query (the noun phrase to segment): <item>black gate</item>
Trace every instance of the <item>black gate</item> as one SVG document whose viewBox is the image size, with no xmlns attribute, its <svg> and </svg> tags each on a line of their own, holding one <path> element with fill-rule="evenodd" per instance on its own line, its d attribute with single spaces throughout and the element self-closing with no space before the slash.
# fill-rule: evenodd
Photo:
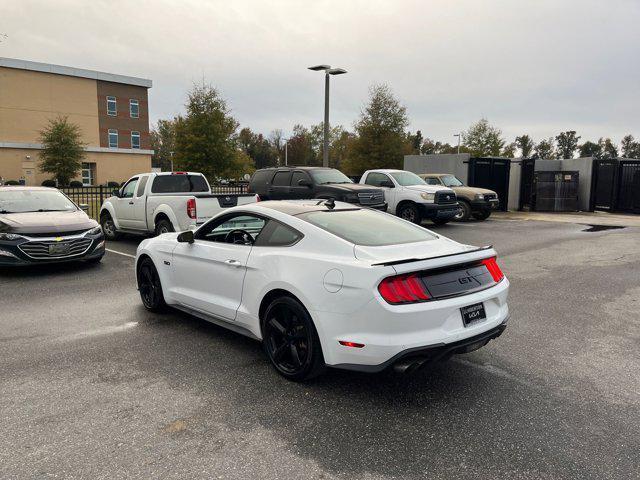
<svg viewBox="0 0 640 480">
<path fill-rule="evenodd" d="M 636 160 L 619 160 L 619 171 L 616 209 L 622 211 L 640 213 L 640 161 Z"/>
<path fill-rule="evenodd" d="M 521 163 L 521 180 L 520 189 L 519 210 L 528 209 L 530 210 L 532 206 L 532 188 L 534 177 L 535 163 L 535 159 L 523 159 Z"/>
<path fill-rule="evenodd" d="M 486 188 L 496 192 L 500 201 L 499 209 L 503 211 L 507 211 L 510 171 L 510 159 L 498 158 L 471 158 L 469 162 L 468 173 L 468 180 L 469 186 L 475 187 Z"/>
<path fill-rule="evenodd" d="M 579 171 L 536 171 L 534 175 L 532 196 L 531 203 L 531 209 L 537 211 L 550 211 L 557 212 L 578 211 L 578 205 Z"/>
<path fill-rule="evenodd" d="M 598 210 L 611 211 L 615 208 L 616 198 L 616 186 L 618 161 L 614 159 L 606 160 L 594 160 L 592 179 L 592 209 Z"/>
</svg>

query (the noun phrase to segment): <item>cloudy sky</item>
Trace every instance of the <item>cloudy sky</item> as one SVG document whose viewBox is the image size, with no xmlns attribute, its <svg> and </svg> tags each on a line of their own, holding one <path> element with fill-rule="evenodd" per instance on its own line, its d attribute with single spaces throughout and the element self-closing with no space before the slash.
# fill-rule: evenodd
<svg viewBox="0 0 640 480">
<path fill-rule="evenodd" d="M 305 69 L 312 64 L 326 63 L 347 69 L 349 74 L 333 78 L 331 97 L 331 123 L 352 127 L 372 83 L 388 83 L 407 108 L 413 130 L 420 129 L 425 136 L 454 143 L 452 135 L 483 116 L 502 129 L 508 139 L 525 132 L 539 139 L 573 128 L 585 139 L 609 136 L 617 141 L 628 132 L 640 137 L 640 0 L 225 0 L 136 1 L 116 0 L 0 0 L 0 24 L 0 56 L 52 63 L 151 78 L 150 107 L 152 121 L 182 113 L 186 90 L 203 79 L 217 87 L 242 125 L 264 133 L 280 127 L 287 133 L 296 122 L 308 125 L 321 121 L 323 112 L 323 75 Z"/>
</svg>

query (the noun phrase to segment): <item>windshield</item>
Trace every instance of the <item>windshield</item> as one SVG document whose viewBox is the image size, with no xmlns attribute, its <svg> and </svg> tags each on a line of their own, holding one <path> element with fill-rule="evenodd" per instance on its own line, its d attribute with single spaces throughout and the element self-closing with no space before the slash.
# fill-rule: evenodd
<svg viewBox="0 0 640 480">
<path fill-rule="evenodd" d="M 399 172 L 392 172 L 391 175 L 398 183 L 398 184 L 402 186 L 424 185 L 427 183 L 415 174 L 411 172 L 405 171 Z"/>
<path fill-rule="evenodd" d="M 0 214 L 33 212 L 42 211 L 75 211 L 78 209 L 73 202 L 60 192 L 56 190 L 12 190 L 11 189 L 0 189 Z"/>
<path fill-rule="evenodd" d="M 312 170 L 309 172 L 317 184 L 325 184 L 348 183 L 353 183 L 348 177 L 338 170 L 332 169 L 325 169 L 321 170 Z"/>
<path fill-rule="evenodd" d="M 441 178 L 441 179 L 444 185 L 448 187 L 455 187 L 464 186 L 464 185 L 458 178 L 453 175 L 446 175 L 442 177 Z"/>
<path fill-rule="evenodd" d="M 367 209 L 354 210 L 314 211 L 299 215 L 304 220 L 352 243 L 364 246 L 380 246 L 411 243 L 432 240 L 436 237 L 423 228 L 387 214 Z"/>
</svg>

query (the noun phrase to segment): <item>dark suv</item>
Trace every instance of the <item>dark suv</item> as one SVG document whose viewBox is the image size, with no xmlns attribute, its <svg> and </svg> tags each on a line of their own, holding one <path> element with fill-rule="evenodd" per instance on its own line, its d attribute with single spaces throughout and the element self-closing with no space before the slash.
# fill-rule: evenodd
<svg viewBox="0 0 640 480">
<path fill-rule="evenodd" d="M 333 198 L 337 200 L 386 211 L 387 205 L 382 189 L 354 183 L 345 175 L 337 169 L 319 167 L 281 167 L 257 170 L 253 175 L 248 186 L 248 192 L 258 194 L 261 200 L 284 200 L 318 198 L 322 199 Z"/>
</svg>

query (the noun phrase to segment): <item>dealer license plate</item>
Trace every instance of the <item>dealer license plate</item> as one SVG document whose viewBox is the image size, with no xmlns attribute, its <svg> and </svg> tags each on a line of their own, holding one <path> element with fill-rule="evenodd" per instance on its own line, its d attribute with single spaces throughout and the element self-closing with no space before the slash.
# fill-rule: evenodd
<svg viewBox="0 0 640 480">
<path fill-rule="evenodd" d="M 485 310 L 483 303 L 480 303 L 468 306 L 460 308 L 463 321 L 465 327 L 470 325 L 470 324 L 482 321 L 486 319 L 486 315 Z"/>
</svg>

